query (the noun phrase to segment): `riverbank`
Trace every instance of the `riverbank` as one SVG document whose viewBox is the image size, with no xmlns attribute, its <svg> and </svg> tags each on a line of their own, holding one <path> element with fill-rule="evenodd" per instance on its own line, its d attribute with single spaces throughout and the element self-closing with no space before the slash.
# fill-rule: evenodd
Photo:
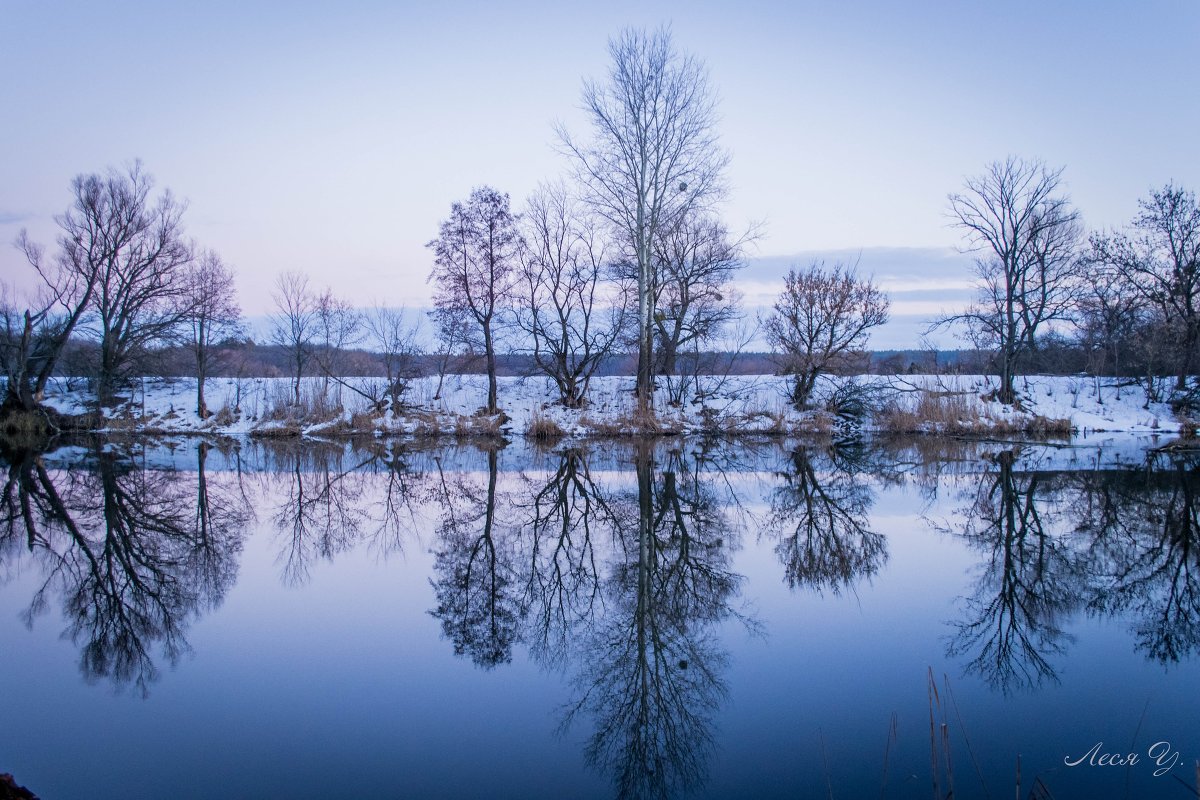
<svg viewBox="0 0 1200 800">
<path fill-rule="evenodd" d="M 410 385 L 401 408 L 393 410 L 371 399 L 384 397 L 381 378 L 352 378 L 344 385 L 319 378 L 304 378 L 298 404 L 290 380 L 284 378 L 212 379 L 205 386 L 211 415 L 203 419 L 196 412 L 194 379 L 146 379 L 102 415 L 95 414 L 95 400 L 82 381 L 55 381 L 45 404 L 91 431 L 108 433 L 195 434 L 325 438 L 358 435 L 413 437 L 527 436 L 537 438 L 590 438 L 645 434 L 796 435 L 857 432 L 980 434 L 1084 435 L 1096 432 L 1189 433 L 1191 422 L 1177 417 L 1167 403 L 1147 403 L 1141 386 L 1084 376 L 1033 376 L 1018 380 L 1019 406 L 1007 406 L 994 401 L 996 379 L 989 376 L 908 375 L 831 378 L 820 380 L 813 409 L 799 411 L 789 403 L 787 378 L 776 376 L 703 377 L 680 392 L 673 379 L 660 378 L 653 418 L 637 415 L 631 377 L 594 378 L 586 407 L 571 410 L 556 403 L 553 383 L 541 377 L 499 379 L 499 414 L 485 415 L 486 379 L 479 375 L 452 375 L 440 383 L 435 377 L 418 379 Z"/>
</svg>

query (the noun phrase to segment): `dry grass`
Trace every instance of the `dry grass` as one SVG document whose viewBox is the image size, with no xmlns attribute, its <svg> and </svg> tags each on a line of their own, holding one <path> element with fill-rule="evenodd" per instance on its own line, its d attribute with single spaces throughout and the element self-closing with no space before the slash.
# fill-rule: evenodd
<svg viewBox="0 0 1200 800">
<path fill-rule="evenodd" d="M 563 437 L 566 433 L 557 422 L 535 410 L 525 431 L 525 437 L 540 441 L 552 441 Z"/>
<path fill-rule="evenodd" d="M 595 420 L 585 414 L 578 422 L 593 436 L 600 437 L 648 436 L 670 435 L 681 432 L 674 425 L 662 423 L 652 411 L 641 412 L 635 409 L 615 418 Z"/>
<path fill-rule="evenodd" d="M 227 426 L 233 424 L 236 420 L 236 416 L 233 410 L 226 404 L 210 418 L 210 424 L 214 426 Z"/>
<path fill-rule="evenodd" d="M 1050 437 L 1070 436 L 1072 429 L 1070 419 L 1054 419 L 1038 415 L 1030 417 L 1025 415 L 999 416 L 991 414 L 991 409 L 975 400 L 973 394 L 938 392 L 921 390 L 914 408 L 907 409 L 894 402 L 883 409 L 876 417 L 876 421 L 885 432 L 898 434 L 915 433 L 977 434 L 1018 433 Z"/>
<path fill-rule="evenodd" d="M 503 413 L 492 416 L 484 416 L 477 414 L 473 416 L 455 416 L 452 435 L 458 438 L 472 438 L 479 437 L 490 438 L 502 436 L 502 425 L 509 420 Z"/>
<path fill-rule="evenodd" d="M 826 412 L 808 413 L 803 419 L 791 426 L 789 433 L 807 435 L 826 435 L 833 431 L 836 419 L 833 415 Z"/>
<path fill-rule="evenodd" d="M 257 427 L 250 431 L 249 436 L 257 438 L 266 438 L 270 439 L 281 438 L 291 438 L 300 437 L 303 433 L 302 427 L 297 423 L 293 421 L 278 425 L 273 425 L 261 427 Z"/>
<path fill-rule="evenodd" d="M 358 433 L 373 433 L 382 414 L 376 410 L 356 412 L 352 414 L 348 423 L 351 430 Z"/>
</svg>

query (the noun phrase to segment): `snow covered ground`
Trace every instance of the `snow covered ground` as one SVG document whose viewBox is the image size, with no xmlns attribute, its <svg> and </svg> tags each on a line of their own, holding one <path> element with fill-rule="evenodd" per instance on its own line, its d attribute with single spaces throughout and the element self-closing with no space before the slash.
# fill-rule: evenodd
<svg viewBox="0 0 1200 800">
<path fill-rule="evenodd" d="M 655 402 L 657 429 L 670 433 L 795 434 L 841 429 L 970 432 L 1064 429 L 1067 420 L 1075 438 L 1090 440 L 1105 433 L 1176 433 L 1181 425 L 1166 403 L 1148 403 L 1143 388 L 1085 376 L 1033 376 L 1018 379 L 1021 411 L 986 399 L 997 388 L 994 376 L 867 376 L 823 379 L 818 386 L 813 411 L 798 412 L 790 405 L 788 379 L 776 376 L 700 377 L 700 392 L 690 386 L 681 404 L 670 404 L 668 380 L 662 378 Z M 146 379 L 115 408 L 106 411 L 103 431 L 179 433 L 345 435 L 353 432 L 420 436 L 489 433 L 519 436 L 536 427 L 559 429 L 568 436 L 610 435 L 637 430 L 632 377 L 605 377 L 592 380 L 586 409 L 567 409 L 556 403 L 553 383 L 544 378 L 500 378 L 499 399 L 503 419 L 478 414 L 487 394 L 485 375 L 447 376 L 438 394 L 436 376 L 415 381 L 406 396 L 403 412 L 377 412 L 364 394 L 320 378 L 305 378 L 302 387 L 302 403 L 294 405 L 291 381 L 283 378 L 211 379 L 205 387 L 211 416 L 203 421 L 195 412 L 195 382 L 191 379 Z M 79 381 L 57 381 L 48 392 L 47 403 L 63 413 L 82 414 L 94 401 Z M 382 396 L 382 379 L 356 378 L 350 384 L 368 395 Z M 869 410 L 866 416 L 850 413 L 863 405 Z"/>
</svg>

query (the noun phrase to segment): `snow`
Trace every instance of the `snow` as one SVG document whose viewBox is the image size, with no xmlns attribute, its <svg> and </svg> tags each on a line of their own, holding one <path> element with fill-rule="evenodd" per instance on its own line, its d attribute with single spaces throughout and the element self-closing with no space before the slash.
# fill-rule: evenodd
<svg viewBox="0 0 1200 800">
<path fill-rule="evenodd" d="M 421 378 L 411 385 L 402 414 L 375 412 L 366 395 L 382 396 L 381 378 L 354 378 L 346 381 L 360 392 L 317 377 L 302 379 L 302 406 L 292 406 L 292 382 L 287 378 L 210 379 L 205 393 L 212 416 L 203 420 L 195 413 L 195 379 L 144 379 L 115 409 L 106 410 L 103 431 L 233 435 L 283 433 L 317 436 L 367 431 L 376 435 L 425 435 L 491 432 L 520 437 L 538 420 L 551 420 L 569 436 L 583 437 L 636 429 L 633 377 L 593 378 L 584 410 L 566 409 L 556 402 L 553 382 L 543 377 L 499 378 L 499 404 L 505 418 L 487 418 L 479 413 L 487 393 L 485 375 L 449 375 L 437 393 L 437 377 Z M 973 426 L 971 431 L 1016 430 L 1037 417 L 1070 421 L 1074 444 L 1096 444 L 1112 433 L 1175 434 L 1181 425 L 1165 402 L 1147 403 L 1142 387 L 1086 376 L 1031 376 L 1017 379 L 1021 410 L 984 399 L 996 390 L 994 376 L 867 376 L 821 379 L 813 405 L 831 409 L 799 412 L 789 404 L 787 377 L 760 375 L 699 378 L 700 393 L 692 386 L 678 406 L 669 403 L 668 380 L 662 377 L 655 401 L 658 428 L 671 433 L 722 432 L 732 434 L 800 433 L 852 427 L 869 431 L 887 428 L 886 413 L 855 422 L 837 418 L 829 398 L 853 385 L 876 408 L 915 413 L 923 397 L 927 405 L 953 399 L 956 421 Z M 46 404 L 66 414 L 81 414 L 95 403 L 80 381 L 58 380 L 51 385 Z M 923 421 L 918 428 L 934 432 L 945 428 L 946 419 Z"/>
</svg>

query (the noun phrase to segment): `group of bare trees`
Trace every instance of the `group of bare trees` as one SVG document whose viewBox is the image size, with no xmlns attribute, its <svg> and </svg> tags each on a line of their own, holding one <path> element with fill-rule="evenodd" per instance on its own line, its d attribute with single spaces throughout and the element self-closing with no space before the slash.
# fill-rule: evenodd
<svg viewBox="0 0 1200 800">
<path fill-rule="evenodd" d="M 1149 399 L 1157 398 L 1156 375 L 1174 374 L 1178 401 L 1185 402 L 1200 343 L 1200 212 L 1194 193 L 1169 183 L 1138 202 L 1140 211 L 1126 230 L 1086 234 L 1079 215 L 1062 189 L 1062 169 L 1050 169 L 1042 161 L 1011 158 L 989 165 L 983 174 L 966 180 L 965 191 L 950 195 L 950 213 L 955 225 L 964 231 L 969 249 L 980 254 L 975 264 L 981 287 L 976 302 L 961 313 L 941 318 L 934 327 L 958 323 L 963 336 L 978 348 L 993 352 L 1000 383 L 996 398 L 1005 403 L 1018 402 L 1013 379 L 1050 337 L 1072 337 L 1088 354 L 1088 368 L 1099 373 L 1144 375 Z"/>
<path fill-rule="evenodd" d="M 127 380 L 144 370 L 156 347 L 168 343 L 185 345 L 194 353 L 198 381 L 197 412 L 206 415 L 202 383 L 212 364 L 215 343 L 238 331 L 240 313 L 235 298 L 232 272 L 213 251 L 199 251 L 184 235 L 182 218 L 187 206 L 167 191 L 154 195 L 154 181 L 138 161 L 123 170 L 110 169 L 104 174 L 79 175 L 72 182 L 72 205 L 55 220 L 60 230 L 56 251 L 50 256 L 23 231 L 16 242 L 39 277 L 40 286 L 24 305 L 11 295 L 3 302 L 0 359 L 7 379 L 3 406 L 8 410 L 36 411 L 73 335 L 94 346 L 92 374 L 101 408 L 112 403 Z"/>
<path fill-rule="evenodd" d="M 460 349 L 484 357 L 490 382 L 486 410 L 497 411 L 495 349 L 499 340 L 531 354 L 537 369 L 556 383 L 561 404 L 577 408 L 585 403 L 589 383 L 606 357 L 617 348 L 637 351 L 637 405 L 644 413 L 652 407 L 655 374 L 677 372 L 680 352 L 710 345 L 739 314 L 731 283 L 748 237 L 732 238 L 713 210 L 725 193 L 724 171 L 729 158 L 716 139 L 716 99 L 701 61 L 676 51 L 668 29 L 649 32 L 629 29 L 610 40 L 611 70 L 606 82 L 585 82 L 582 99 L 592 135 L 583 140 L 558 127 L 559 146 L 572 162 L 571 182 L 543 186 L 528 200 L 521 214 L 511 212 L 508 196 L 490 187 L 477 188 L 466 203 L 455 203 L 430 248 L 434 251 L 435 319 L 444 342 L 455 336 Z"/>
<path fill-rule="evenodd" d="M 322 398 L 328 398 L 331 382 L 337 389 L 345 388 L 369 401 L 378 410 L 398 411 L 402 406 L 409 382 L 419 374 L 416 360 L 420 353 L 418 326 L 409 320 L 404 309 L 381 305 L 363 311 L 335 294 L 331 288 L 320 291 L 313 288 L 307 274 L 292 271 L 279 274 L 273 294 L 274 312 L 269 316 L 270 341 L 286 354 L 294 404 L 301 405 L 303 377 L 310 376 L 321 378 Z M 348 352 L 359 347 L 374 350 L 386 376 L 383 384 L 346 380 L 348 376 L 360 372 L 349 363 Z"/>
</svg>

